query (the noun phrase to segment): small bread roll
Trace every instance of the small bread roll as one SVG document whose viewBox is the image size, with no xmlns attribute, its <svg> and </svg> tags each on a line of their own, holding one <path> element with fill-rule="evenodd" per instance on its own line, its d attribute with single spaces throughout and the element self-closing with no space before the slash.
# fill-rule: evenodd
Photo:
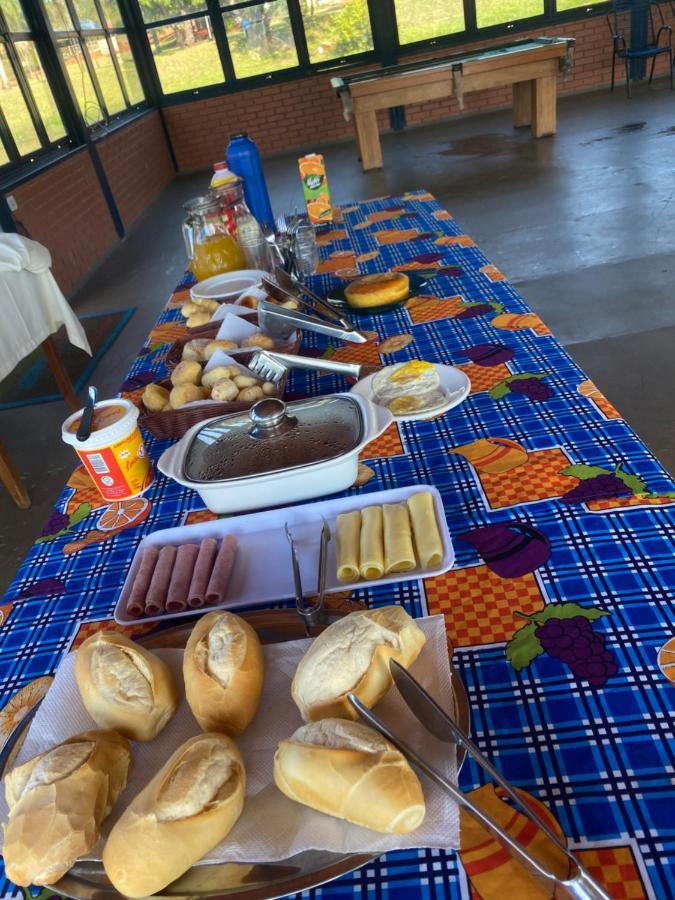
<svg viewBox="0 0 675 900">
<path fill-rule="evenodd" d="M 243 295 L 238 302 L 239 305 L 247 307 L 247 308 L 256 309 L 260 301 L 259 297 L 252 295 Z"/>
<path fill-rule="evenodd" d="M 169 398 L 171 408 L 175 410 L 180 408 L 188 403 L 205 399 L 208 395 L 207 391 L 198 385 L 188 384 L 183 384 L 175 386 L 171 391 Z"/>
<path fill-rule="evenodd" d="M 275 383 L 271 382 L 264 382 L 261 386 L 262 391 L 265 396 L 272 396 L 277 394 L 277 387 Z"/>
<path fill-rule="evenodd" d="M 113 728 L 128 738 L 139 741 L 149 741 L 156 737 L 175 713 L 178 703 L 176 688 L 169 667 L 160 659 L 119 632 L 98 632 L 86 639 L 77 651 L 74 670 L 77 683 L 84 705 L 96 724 L 103 728 Z"/>
<path fill-rule="evenodd" d="M 146 897 L 159 891 L 172 882 L 226 837 L 243 810 L 246 778 L 242 757 L 234 741 L 223 734 L 207 733 L 192 738 L 179 747 L 150 782 L 134 799 L 113 827 L 103 850 L 103 864 L 108 877 L 118 892 L 129 897 Z"/>
<path fill-rule="evenodd" d="M 191 302 L 198 308 L 196 309 L 208 312 L 212 315 L 217 310 L 219 305 L 217 301 L 209 298 L 193 297 Z"/>
<path fill-rule="evenodd" d="M 259 347 L 265 349 L 270 349 L 274 347 L 274 340 L 269 336 L 259 331 L 252 334 L 240 342 L 240 348 L 249 347 Z"/>
<path fill-rule="evenodd" d="M 204 350 L 204 357 L 207 361 L 213 356 L 215 352 L 219 350 L 226 351 L 236 349 L 238 346 L 236 342 L 230 340 L 226 340 L 211 340 L 206 346 Z"/>
<path fill-rule="evenodd" d="M 203 339 L 194 339 L 185 344 L 182 351 L 182 360 L 191 360 L 202 361 L 206 358 L 204 354 L 205 347 L 205 343 Z"/>
<path fill-rule="evenodd" d="M 186 301 L 181 307 L 181 313 L 186 319 L 195 313 L 199 311 L 199 307 L 195 303 L 191 301 Z"/>
<path fill-rule="evenodd" d="M 233 367 L 228 365 L 229 366 L 217 366 L 203 373 L 201 382 L 204 387 L 212 387 L 219 381 L 223 379 L 232 380 L 232 371 Z M 239 373 L 238 368 L 236 373 Z"/>
<path fill-rule="evenodd" d="M 198 361 L 192 360 L 182 360 L 175 368 L 171 374 L 171 381 L 174 386 L 182 384 L 191 384 L 196 385 L 200 384 L 202 373 L 202 368 Z"/>
<path fill-rule="evenodd" d="M 274 779 L 277 786 L 287 797 L 321 812 L 382 833 L 406 834 L 415 830 L 421 825 L 426 812 L 423 792 L 419 781 L 403 754 L 375 730 L 359 722 L 350 722 L 339 719 L 326 719 L 300 727 L 288 740 L 280 742 L 274 758 Z"/>
<path fill-rule="evenodd" d="M 183 659 L 183 672 L 187 701 L 202 731 L 223 732 L 233 737 L 241 733 L 249 724 L 255 715 L 259 705 L 264 680 L 264 660 L 262 648 L 257 634 L 243 618 L 229 612 L 212 612 L 199 619 L 188 640 Z"/>
<path fill-rule="evenodd" d="M 150 411 L 160 411 L 164 409 L 169 400 L 169 391 L 165 388 L 157 384 L 148 384 L 143 392 L 142 401 L 146 408 Z"/>
<path fill-rule="evenodd" d="M 354 612 L 334 622 L 315 639 L 298 665 L 292 684 L 291 693 L 305 721 L 315 721 L 329 716 L 355 720 L 359 715 L 346 697 L 352 691 L 365 706 L 371 708 L 385 695 L 392 683 L 388 662 L 393 658 L 407 668 L 417 658 L 426 640 L 424 633 L 402 607 L 393 605 L 370 610 Z"/>
<path fill-rule="evenodd" d="M 187 319 L 186 324 L 188 328 L 195 328 L 208 323 L 211 321 L 211 313 L 200 310 L 191 314 Z"/>
<path fill-rule="evenodd" d="M 233 380 L 236 386 L 240 389 L 254 386 L 259 384 L 259 381 L 255 377 L 242 374 L 237 374 L 239 375 L 234 376 Z"/>
<path fill-rule="evenodd" d="M 26 887 L 31 884 L 50 885 L 59 881 L 79 857 L 90 852 L 99 839 L 101 823 L 108 815 L 126 783 L 131 759 L 131 753 L 128 741 L 116 732 L 91 730 L 70 737 L 60 744 L 13 769 L 5 778 L 5 790 L 9 816 L 5 829 L 3 853 L 6 875 L 14 884 Z"/>
<path fill-rule="evenodd" d="M 247 387 L 240 390 L 237 399 L 240 402 L 256 402 L 256 401 L 264 398 L 264 394 L 260 385 Z"/>
<path fill-rule="evenodd" d="M 216 382 L 211 389 L 211 398 L 214 400 L 230 402 L 236 399 L 239 393 L 239 390 L 236 386 L 233 381 L 228 378 L 223 378 Z"/>
</svg>

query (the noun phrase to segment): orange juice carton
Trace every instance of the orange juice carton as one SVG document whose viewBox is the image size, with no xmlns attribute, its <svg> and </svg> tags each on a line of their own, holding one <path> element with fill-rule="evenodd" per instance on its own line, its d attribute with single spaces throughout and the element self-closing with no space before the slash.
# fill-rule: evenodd
<svg viewBox="0 0 675 900">
<path fill-rule="evenodd" d="M 316 225 L 333 222 L 333 212 L 327 180 L 324 159 L 321 154 L 309 154 L 299 159 L 299 168 L 309 220 L 312 224 Z"/>
</svg>

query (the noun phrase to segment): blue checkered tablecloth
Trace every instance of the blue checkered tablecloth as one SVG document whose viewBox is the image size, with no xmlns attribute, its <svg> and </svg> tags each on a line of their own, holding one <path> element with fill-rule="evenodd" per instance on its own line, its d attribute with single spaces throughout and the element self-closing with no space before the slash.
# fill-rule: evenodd
<svg viewBox="0 0 675 900">
<path fill-rule="evenodd" d="M 418 296 L 394 312 L 360 319 L 359 326 L 377 333 L 366 347 L 338 347 L 314 334 L 305 335 L 302 352 L 388 364 L 415 358 L 461 366 L 473 382 L 466 402 L 431 421 L 399 423 L 364 453 L 366 483 L 351 490 L 364 493 L 422 482 L 432 482 L 441 492 L 457 558 L 453 570 L 438 579 L 355 591 L 352 598 L 373 605 L 399 601 L 414 615 L 444 612 L 455 665 L 468 692 L 473 739 L 508 779 L 549 808 L 582 861 L 616 897 L 673 897 L 675 881 L 674 749 L 672 716 L 675 690 L 675 628 L 673 624 L 675 487 L 670 476 L 580 370 L 506 280 L 432 196 L 422 191 L 342 207 L 340 220 L 322 235 L 322 265 L 312 285 L 323 292 L 357 274 L 397 268 L 430 277 Z M 54 518 L 27 556 L 0 607 L 1 739 L 5 739 L 36 698 L 74 640 L 109 619 L 131 558 L 144 534 L 197 519 L 204 507 L 197 495 L 159 476 L 148 492 L 143 521 L 107 536 L 97 527 L 104 509 L 83 507 L 75 483 L 60 494 Z M 454 851 L 422 850 L 392 852 L 306 896 L 406 899 L 470 897 L 469 872 L 476 892 L 481 892 L 480 873 Z M 573 611 L 590 621 L 609 661 L 606 681 L 593 684 L 539 646 L 525 627 L 566 618 Z M 134 395 L 149 380 L 164 375 L 171 323 L 182 321 L 178 305 L 186 280 L 163 313 L 122 387 Z M 501 575 L 482 543 L 486 526 L 501 525 L 524 546 L 544 548 L 538 563 Z M 290 380 L 291 391 L 304 396 L 347 388 L 342 378 L 295 371 Z M 615 489 L 590 491 L 586 500 L 562 499 L 574 488 L 603 474 L 613 476 Z M 485 784 L 484 774 L 468 761 L 459 776 L 464 791 Z M 512 386 L 523 377 L 547 387 L 534 397 Z M 146 435 L 149 454 L 155 460 L 168 444 Z M 21 895 L 5 879 L 3 896 Z M 491 466 L 484 459 L 491 454 L 503 461 Z"/>
</svg>

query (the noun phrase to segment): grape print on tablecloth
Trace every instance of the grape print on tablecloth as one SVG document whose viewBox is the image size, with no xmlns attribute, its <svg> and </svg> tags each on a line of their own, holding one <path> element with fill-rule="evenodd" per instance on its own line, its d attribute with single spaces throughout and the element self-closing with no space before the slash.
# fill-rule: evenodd
<svg viewBox="0 0 675 900">
<path fill-rule="evenodd" d="M 463 352 L 470 361 L 477 365 L 485 367 L 493 367 L 508 362 L 516 355 L 514 350 L 502 344 L 489 344 L 480 344 L 465 348 Z"/>
<path fill-rule="evenodd" d="M 528 372 L 511 376 L 490 389 L 488 393 L 493 400 L 499 401 L 511 394 L 518 394 L 534 402 L 543 402 L 553 397 L 553 389 L 542 381 L 549 373 L 532 373 Z"/>
<path fill-rule="evenodd" d="M 528 624 L 519 629 L 506 646 L 506 656 L 517 671 L 530 665 L 535 659 L 545 653 L 569 666 L 575 677 L 595 687 L 602 687 L 609 678 L 617 673 L 618 667 L 612 653 L 605 648 L 604 636 L 593 631 L 591 621 L 610 615 L 608 611 L 569 602 L 548 605 L 542 611 L 529 615 L 517 612 L 518 616 L 527 620 Z"/>
</svg>

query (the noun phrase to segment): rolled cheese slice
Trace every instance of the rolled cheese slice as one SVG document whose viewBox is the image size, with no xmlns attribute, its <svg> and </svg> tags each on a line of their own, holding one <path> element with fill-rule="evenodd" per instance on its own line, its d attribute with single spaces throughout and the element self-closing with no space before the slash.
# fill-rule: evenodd
<svg viewBox="0 0 675 900">
<path fill-rule="evenodd" d="M 359 561 L 359 550 L 361 523 L 361 513 L 358 509 L 351 512 L 338 515 L 336 519 L 336 545 L 337 577 L 339 581 L 345 582 L 358 581 L 360 576 Z"/>
<path fill-rule="evenodd" d="M 103 631 L 95 633 L 84 642 L 77 651 L 74 668 L 76 680 L 84 704 L 89 714 L 100 727 L 115 729 L 126 737 L 140 741 L 150 741 L 160 732 L 175 713 L 178 703 L 178 698 L 172 675 L 167 665 L 155 655 L 120 633 Z"/>
<path fill-rule="evenodd" d="M 418 559 L 424 568 L 435 568 L 439 566 L 444 554 L 443 545 L 437 522 L 434 500 L 431 492 L 420 492 L 409 497 L 407 502 L 413 530 Z"/>
<path fill-rule="evenodd" d="M 5 778 L 5 793 L 10 815 L 5 830 L 3 853 L 7 877 L 16 885 L 25 886 L 32 884 L 48 885 L 56 883 L 72 866 L 78 857 L 91 851 L 99 839 L 101 823 L 107 816 L 126 783 L 131 759 L 129 741 L 114 731 L 97 731 L 93 730 L 72 736 L 62 743 L 12 770 Z"/>
<path fill-rule="evenodd" d="M 244 619 L 229 612 L 212 612 L 199 619 L 188 640 L 183 659 L 183 672 L 187 700 L 201 730 L 223 732 L 233 737 L 242 732 L 254 717 L 259 705 L 264 679 L 264 656 L 257 634 Z"/>
<path fill-rule="evenodd" d="M 103 865 L 110 881 L 121 894 L 131 897 L 145 897 L 159 891 L 172 882 L 227 836 L 243 810 L 246 778 L 242 757 L 234 741 L 222 734 L 208 733 L 193 737 L 176 750 L 159 772 L 135 798 L 113 827 L 103 850 Z"/>
<path fill-rule="evenodd" d="M 381 505 L 361 509 L 360 558 L 360 574 L 362 579 L 373 580 L 383 577 L 384 569 L 383 516 Z"/>
<path fill-rule="evenodd" d="M 410 518 L 407 506 L 403 504 L 383 504 L 383 518 L 385 569 L 386 574 L 410 571 L 416 567 L 416 561 L 413 544 Z"/>
<path fill-rule="evenodd" d="M 339 719 L 325 719 L 299 728 L 288 740 L 280 742 L 274 758 L 274 779 L 277 786 L 287 797 L 321 812 L 382 833 L 406 834 L 418 828 L 425 817 L 425 802 L 420 782 L 403 755 L 376 731 L 358 722 L 349 722 Z"/>
<path fill-rule="evenodd" d="M 298 665 L 291 687 L 292 696 L 306 722 L 329 717 L 356 719 L 358 715 L 346 695 L 351 691 L 368 707 L 374 706 L 393 684 L 388 661 L 393 658 L 407 667 L 416 659 L 426 639 L 424 634 L 401 606 L 387 606 L 376 609 L 354 612 L 333 623 L 316 638 Z"/>
</svg>

